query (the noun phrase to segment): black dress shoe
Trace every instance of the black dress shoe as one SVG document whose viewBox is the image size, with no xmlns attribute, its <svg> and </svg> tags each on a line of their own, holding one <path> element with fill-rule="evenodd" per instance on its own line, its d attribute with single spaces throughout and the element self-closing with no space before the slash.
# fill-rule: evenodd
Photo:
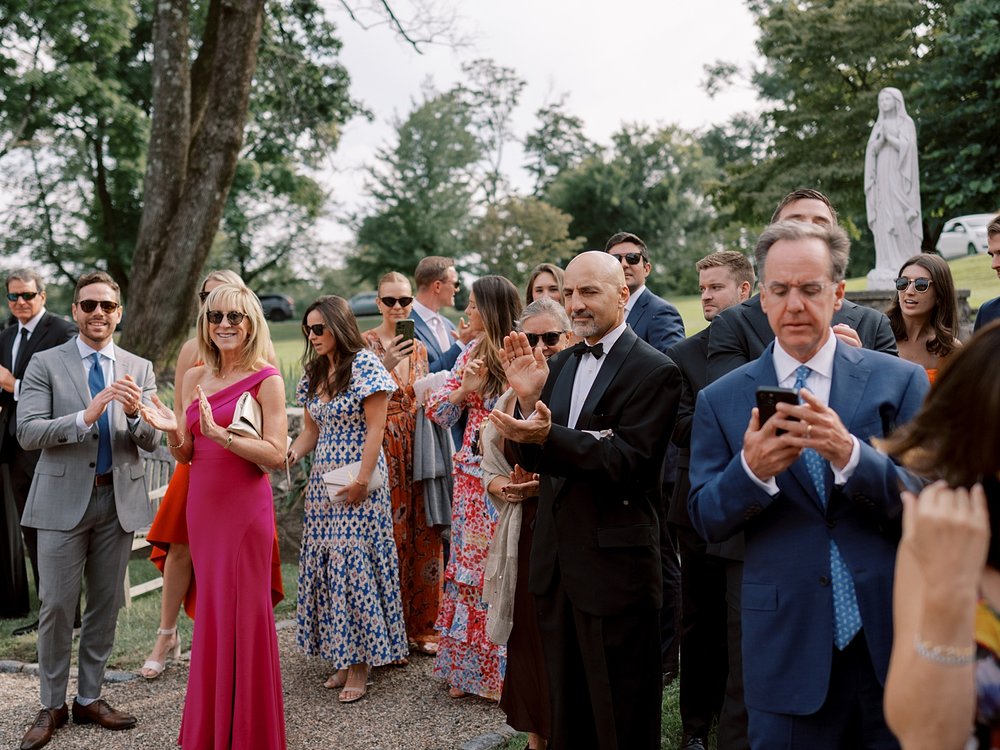
<svg viewBox="0 0 1000 750">
<path fill-rule="evenodd" d="M 36 618 L 36 620 L 26 625 L 16 628 L 12 632 L 12 636 L 20 636 L 30 634 L 36 632 L 39 626 L 39 622 Z"/>
<path fill-rule="evenodd" d="M 707 750 L 707 740 L 694 736 L 685 738 L 680 746 L 680 750 Z"/>
<path fill-rule="evenodd" d="M 103 699 L 99 699 L 85 706 L 74 700 L 72 708 L 72 716 L 75 724 L 86 724 L 95 723 L 107 729 L 114 730 L 121 730 L 133 728 L 137 722 L 136 717 L 114 709 Z"/>
<path fill-rule="evenodd" d="M 68 709 L 64 703 L 60 708 L 50 709 L 42 709 L 38 714 L 33 724 L 24 735 L 18 750 L 37 750 L 45 746 L 51 739 L 56 729 L 65 725 L 68 720 Z"/>
</svg>

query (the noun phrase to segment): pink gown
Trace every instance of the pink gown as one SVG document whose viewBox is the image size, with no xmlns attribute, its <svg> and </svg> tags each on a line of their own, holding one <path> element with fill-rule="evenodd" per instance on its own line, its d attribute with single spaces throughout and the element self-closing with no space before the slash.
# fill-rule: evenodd
<svg viewBox="0 0 1000 750">
<path fill-rule="evenodd" d="M 198 616 L 195 621 L 189 678 L 179 740 L 183 750 L 284 750 L 286 746 L 280 666 L 270 588 L 272 547 L 275 530 L 275 515 L 269 477 L 256 466 L 201 435 L 197 400 L 188 407 L 186 415 L 194 443 L 187 512 L 191 555 L 198 584 Z M 220 425 L 230 424 L 238 396 L 249 389 L 256 397 L 261 381 L 279 372 L 269 366 L 209 396 L 215 421 Z"/>
</svg>

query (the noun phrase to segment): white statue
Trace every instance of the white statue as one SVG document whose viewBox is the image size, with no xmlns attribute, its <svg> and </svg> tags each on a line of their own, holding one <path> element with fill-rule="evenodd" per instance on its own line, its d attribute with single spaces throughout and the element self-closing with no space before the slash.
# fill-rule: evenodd
<svg viewBox="0 0 1000 750">
<path fill-rule="evenodd" d="M 875 268 L 868 276 L 871 289 L 891 289 L 894 276 L 906 260 L 921 251 L 922 229 L 916 133 L 913 120 L 907 115 L 901 91 L 888 86 L 880 91 L 878 97 L 878 115 L 866 147 L 864 182 L 868 224 L 874 236 L 876 255 Z"/>
</svg>

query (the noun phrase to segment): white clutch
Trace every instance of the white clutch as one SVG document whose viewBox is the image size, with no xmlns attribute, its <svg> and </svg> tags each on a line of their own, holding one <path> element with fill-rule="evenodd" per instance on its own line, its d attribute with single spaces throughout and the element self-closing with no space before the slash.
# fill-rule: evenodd
<svg viewBox="0 0 1000 750">
<path fill-rule="evenodd" d="M 334 494 L 344 487 L 354 482 L 358 475 L 361 462 L 357 461 L 324 473 L 322 477 L 329 497 L 333 502 L 341 502 L 343 498 L 337 497 Z M 368 489 L 369 494 L 382 488 L 385 483 L 385 479 L 377 465 L 369 480 Z"/>
</svg>

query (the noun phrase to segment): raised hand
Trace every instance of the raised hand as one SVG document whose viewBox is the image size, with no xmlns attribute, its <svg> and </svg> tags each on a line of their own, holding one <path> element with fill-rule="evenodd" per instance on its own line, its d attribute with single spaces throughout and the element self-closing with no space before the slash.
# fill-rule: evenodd
<svg viewBox="0 0 1000 750">
<path fill-rule="evenodd" d="M 215 421 L 211 406 L 205 393 L 199 384 L 196 388 L 199 405 L 199 419 L 201 431 L 204 436 L 220 444 L 224 442 L 227 431 L 219 426 Z"/>
<path fill-rule="evenodd" d="M 83 417 L 86 424 L 91 425 L 95 424 L 107 407 L 115 398 L 115 394 L 111 385 L 102 390 L 92 398 L 91 402 L 83 412 Z"/>
<path fill-rule="evenodd" d="M 536 401 L 534 412 L 526 419 L 518 419 L 495 408 L 488 417 L 503 438 L 519 443 L 528 444 L 540 444 L 544 443 L 551 429 L 551 413 L 547 406 L 541 401 Z"/>
<path fill-rule="evenodd" d="M 386 369 L 391 372 L 396 366 L 400 362 L 412 354 L 414 345 L 413 339 L 408 339 L 404 341 L 402 335 L 397 335 L 393 339 L 390 345 L 386 348 L 383 363 Z"/>
<path fill-rule="evenodd" d="M 138 414 L 140 405 L 142 404 L 142 389 L 130 375 L 126 375 L 113 383 L 110 386 L 114 394 L 114 399 L 120 403 L 127 416 L 134 417 Z"/>
<path fill-rule="evenodd" d="M 479 391 L 486 381 L 488 370 L 482 359 L 472 359 L 467 362 L 462 375 L 461 388 L 466 393 L 470 393 Z"/>
<path fill-rule="evenodd" d="M 140 417 L 155 429 L 162 431 L 169 432 L 178 430 L 178 426 L 176 414 L 162 403 L 155 393 L 152 396 L 152 406 L 140 402 L 138 409 Z"/>
<path fill-rule="evenodd" d="M 501 488 L 501 495 L 510 502 L 520 502 L 527 498 L 537 496 L 539 491 L 539 475 L 522 469 L 519 465 L 515 465 L 509 476 L 510 482 Z"/>
<path fill-rule="evenodd" d="M 527 336 L 520 332 L 514 332 L 504 337 L 501 357 L 508 383 L 517 395 L 522 411 L 526 411 L 525 407 L 534 404 L 539 398 L 549 373 L 548 366 L 540 347 L 533 349 L 528 343 Z"/>
</svg>

